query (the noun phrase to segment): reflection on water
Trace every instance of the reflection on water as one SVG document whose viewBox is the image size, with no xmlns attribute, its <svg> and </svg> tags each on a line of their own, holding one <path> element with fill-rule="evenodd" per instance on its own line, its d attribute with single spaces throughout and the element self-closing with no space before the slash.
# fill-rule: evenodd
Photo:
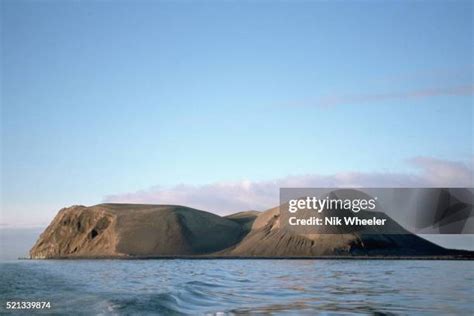
<svg viewBox="0 0 474 316">
<path fill-rule="evenodd" d="M 474 280 L 474 262 L 464 261 L 357 261 L 335 260 L 153 260 L 123 261 L 117 260 L 85 261 L 22 261 L 2 263 L 0 273 L 0 300 L 4 311 L 6 301 L 33 300 L 51 301 L 53 312 L 68 313 L 80 312 L 89 313 L 131 314 L 142 313 L 175 314 L 202 314 L 224 312 L 239 314 L 252 312 L 284 314 L 301 313 L 353 313 L 372 314 L 377 313 L 428 314 L 473 314 Z"/>
</svg>

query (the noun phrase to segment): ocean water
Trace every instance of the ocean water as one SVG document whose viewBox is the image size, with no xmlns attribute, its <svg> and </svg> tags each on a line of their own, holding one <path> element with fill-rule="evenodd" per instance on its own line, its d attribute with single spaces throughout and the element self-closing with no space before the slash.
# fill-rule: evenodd
<svg viewBox="0 0 474 316">
<path fill-rule="evenodd" d="M 0 292 L 1 312 L 6 313 L 6 301 L 50 301 L 51 309 L 36 313 L 77 314 L 161 314 L 165 315 L 196 314 L 237 314 L 260 313 L 289 314 L 392 314 L 443 314 L 474 315 L 474 262 L 470 261 L 324 260 L 177 260 L 123 260 L 5 261 L 0 264 Z M 23 314 L 17 310 L 11 314 Z"/>
</svg>

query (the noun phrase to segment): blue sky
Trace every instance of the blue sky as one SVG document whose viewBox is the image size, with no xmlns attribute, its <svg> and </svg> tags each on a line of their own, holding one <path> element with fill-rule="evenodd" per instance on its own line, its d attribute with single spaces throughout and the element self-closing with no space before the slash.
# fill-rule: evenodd
<svg viewBox="0 0 474 316">
<path fill-rule="evenodd" d="M 329 175 L 343 172 L 412 174 L 418 172 L 408 161 L 414 157 L 427 157 L 441 161 L 470 163 L 473 156 L 473 4 L 469 1 L 403 1 L 383 3 L 374 1 L 305 2 L 129 1 L 2 1 L 2 224 L 24 223 L 33 225 L 47 223 L 60 207 L 75 204 L 97 204 L 107 196 L 157 187 L 196 186 L 233 181 L 270 181 L 296 175 Z"/>
</svg>

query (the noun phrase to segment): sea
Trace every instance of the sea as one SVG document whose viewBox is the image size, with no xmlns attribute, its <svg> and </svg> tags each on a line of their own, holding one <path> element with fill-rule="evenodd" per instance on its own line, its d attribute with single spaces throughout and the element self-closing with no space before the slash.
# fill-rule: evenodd
<svg viewBox="0 0 474 316">
<path fill-rule="evenodd" d="M 170 259 L 166 260 L 4 260 L 0 264 L 0 313 L 16 315 L 28 314 L 91 315 L 235 315 L 241 314 L 328 315 L 354 314 L 381 315 L 385 314 L 424 315 L 474 315 L 474 261 L 368 260 L 237 260 L 225 259 L 203 260 Z M 21 302 L 26 301 L 49 302 L 49 309 L 7 309 L 7 302 Z"/>
</svg>

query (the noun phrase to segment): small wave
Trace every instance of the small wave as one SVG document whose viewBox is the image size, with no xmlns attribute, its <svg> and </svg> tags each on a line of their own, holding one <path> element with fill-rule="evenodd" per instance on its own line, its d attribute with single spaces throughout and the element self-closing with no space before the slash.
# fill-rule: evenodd
<svg viewBox="0 0 474 316">
<path fill-rule="evenodd" d="M 110 300 L 110 305 L 114 311 L 127 314 L 145 313 L 172 314 L 178 314 L 182 313 L 179 302 L 175 295 L 168 293 L 161 293 L 159 294 L 139 294 L 129 297 L 117 298 Z"/>
</svg>

